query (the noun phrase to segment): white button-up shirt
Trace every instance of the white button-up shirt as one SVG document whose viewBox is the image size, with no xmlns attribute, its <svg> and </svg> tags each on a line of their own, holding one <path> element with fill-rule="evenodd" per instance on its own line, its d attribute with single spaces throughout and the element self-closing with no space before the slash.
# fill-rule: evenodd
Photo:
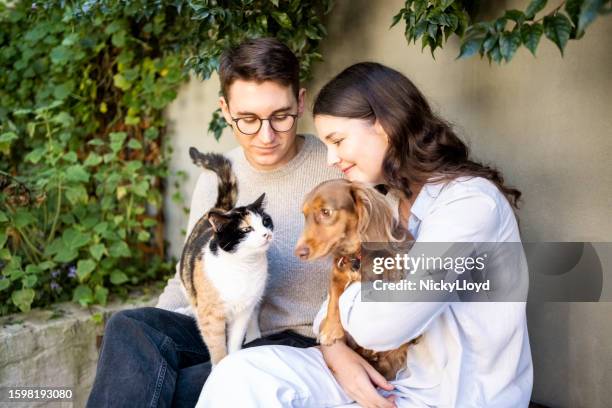
<svg viewBox="0 0 612 408">
<path fill-rule="evenodd" d="M 532 389 L 533 373 L 524 302 L 361 302 L 360 283 L 354 283 L 347 288 L 339 300 L 342 325 L 362 347 L 379 351 L 393 349 L 420 335 L 418 343 L 409 347 L 406 369 L 399 372 L 394 384 L 398 393 L 413 402 L 415 406 L 458 407 L 528 407 Z M 446 184 L 426 184 L 419 193 L 411 209 L 408 228 L 416 240 L 415 246 L 420 242 L 520 242 L 518 225 L 510 204 L 495 185 L 483 178 L 461 178 Z M 314 331 L 318 333 L 319 324 L 326 314 L 326 301 L 315 318 Z"/>
</svg>

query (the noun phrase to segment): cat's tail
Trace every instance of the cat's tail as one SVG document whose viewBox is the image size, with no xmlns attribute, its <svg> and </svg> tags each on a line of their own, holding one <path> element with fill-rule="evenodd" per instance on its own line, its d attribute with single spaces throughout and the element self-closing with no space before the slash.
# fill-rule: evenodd
<svg viewBox="0 0 612 408">
<path fill-rule="evenodd" d="M 238 193 L 238 188 L 235 174 L 233 172 L 231 163 L 227 158 L 222 155 L 214 153 L 201 153 L 194 147 L 190 147 L 189 152 L 190 156 L 195 164 L 206 169 L 216 172 L 219 181 L 218 186 L 218 195 L 215 207 L 228 211 L 235 207 Z"/>
</svg>

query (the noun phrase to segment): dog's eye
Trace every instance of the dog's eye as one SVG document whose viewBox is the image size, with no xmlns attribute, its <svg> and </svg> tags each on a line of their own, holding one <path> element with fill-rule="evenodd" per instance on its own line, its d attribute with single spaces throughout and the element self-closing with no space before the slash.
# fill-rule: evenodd
<svg viewBox="0 0 612 408">
<path fill-rule="evenodd" d="M 329 217 L 331 214 L 331 210 L 326 208 L 322 208 L 324 209 L 321 209 L 321 215 L 325 217 Z"/>
<path fill-rule="evenodd" d="M 239 230 L 243 233 L 247 233 L 253 231 L 253 228 L 249 226 L 247 227 L 242 228 Z"/>
</svg>

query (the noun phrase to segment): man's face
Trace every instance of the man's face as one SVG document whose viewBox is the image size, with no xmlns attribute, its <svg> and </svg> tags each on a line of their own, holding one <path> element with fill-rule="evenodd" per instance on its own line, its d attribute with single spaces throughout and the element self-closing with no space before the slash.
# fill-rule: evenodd
<svg viewBox="0 0 612 408">
<path fill-rule="evenodd" d="M 220 97 L 220 105 L 226 121 L 232 126 L 234 134 L 245 153 L 247 160 L 256 168 L 262 170 L 272 170 L 285 164 L 297 154 L 297 145 L 296 140 L 297 122 L 288 131 L 276 131 L 271 127 L 280 128 L 277 124 L 290 119 L 287 115 L 302 115 L 304 108 L 304 98 L 305 90 L 301 88 L 297 100 L 290 86 L 286 86 L 272 81 L 266 81 L 259 83 L 252 81 L 237 80 L 230 85 L 228 92 L 228 101 L 224 97 Z M 264 119 L 270 118 L 274 121 L 272 127 L 268 119 L 261 122 L 261 128 L 254 134 L 245 134 L 238 127 L 234 119 L 242 119 L 241 123 L 257 123 L 257 118 Z"/>
</svg>

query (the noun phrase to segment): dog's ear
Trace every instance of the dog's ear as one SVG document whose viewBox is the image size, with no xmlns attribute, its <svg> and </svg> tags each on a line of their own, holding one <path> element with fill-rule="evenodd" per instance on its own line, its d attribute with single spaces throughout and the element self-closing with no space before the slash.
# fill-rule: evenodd
<svg viewBox="0 0 612 408">
<path fill-rule="evenodd" d="M 372 209 L 372 204 L 366 186 L 360 183 L 353 182 L 351 185 L 351 195 L 353 199 L 358 219 L 357 222 L 357 230 L 362 241 L 367 241 L 366 233 L 370 223 L 370 217 Z"/>
<path fill-rule="evenodd" d="M 230 220 L 228 214 L 221 210 L 217 209 L 212 209 L 207 213 L 207 218 L 211 225 L 215 233 L 218 233 Z"/>
<path fill-rule="evenodd" d="M 361 183 L 352 182 L 351 187 L 351 194 L 353 198 L 358 218 L 357 228 L 362 242 L 394 242 L 398 241 L 393 232 L 396 225 L 392 211 L 384 196 L 376 190 Z"/>
</svg>

